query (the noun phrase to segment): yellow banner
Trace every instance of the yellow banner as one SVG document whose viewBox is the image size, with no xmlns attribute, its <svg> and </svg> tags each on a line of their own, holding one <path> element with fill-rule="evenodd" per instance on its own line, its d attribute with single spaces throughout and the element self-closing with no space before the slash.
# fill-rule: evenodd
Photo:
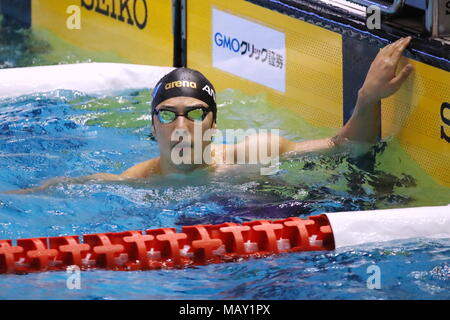
<svg viewBox="0 0 450 320">
<path fill-rule="evenodd" d="M 172 8 L 171 1 L 165 0 L 80 0 L 76 1 L 70 0 L 32 0 L 32 25 L 33 29 L 49 31 L 56 36 L 71 44 L 88 51 L 92 51 L 96 56 L 99 52 L 111 56 L 111 53 L 119 56 L 120 60 L 132 63 L 166 66 L 173 66 Z"/>
<path fill-rule="evenodd" d="M 425 171 L 443 185 L 450 187 L 450 73 L 416 61 L 404 59 L 415 67 L 415 71 L 396 94 L 382 102 L 382 134 L 384 138 L 395 136 L 403 148 Z"/>
<path fill-rule="evenodd" d="M 274 106 L 287 108 L 300 115 L 315 127 L 340 128 L 343 122 L 342 103 L 342 42 L 341 35 L 242 0 L 221 1 L 217 0 L 203 0 L 201 1 L 189 1 L 187 17 L 187 37 L 188 67 L 200 70 L 210 79 L 219 91 L 229 87 L 240 90 L 249 95 L 265 93 L 269 102 Z M 269 78 L 272 67 L 273 79 Z"/>
</svg>

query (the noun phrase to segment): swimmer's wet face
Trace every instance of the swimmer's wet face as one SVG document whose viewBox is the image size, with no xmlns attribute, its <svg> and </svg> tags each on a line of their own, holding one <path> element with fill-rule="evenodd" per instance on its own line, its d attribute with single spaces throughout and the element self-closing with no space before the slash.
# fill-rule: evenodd
<svg viewBox="0 0 450 320">
<path fill-rule="evenodd" d="M 178 68 L 170 72 L 158 81 L 153 92 L 153 96 L 151 113 L 152 119 L 152 133 L 158 142 L 160 150 L 160 165 L 168 167 L 168 171 L 185 171 L 192 170 L 204 164 L 203 161 L 194 161 L 194 156 L 202 158 L 203 152 L 212 141 L 202 141 L 203 134 L 206 130 L 215 128 L 216 112 L 215 90 L 210 81 L 202 74 L 195 70 L 187 68 Z M 195 146 L 201 146 L 201 148 L 195 148 L 189 151 L 192 159 L 181 165 L 173 161 L 172 151 L 175 147 L 183 149 L 180 153 L 184 153 L 185 148 L 191 149 Z M 181 141 L 173 137 L 180 137 L 180 134 L 189 137 L 189 141 Z M 195 132 L 194 128 L 196 129 L 201 132 Z"/>
<path fill-rule="evenodd" d="M 191 97 L 174 97 L 163 101 L 156 107 L 152 117 L 153 121 L 152 128 L 152 132 L 158 142 L 160 153 L 161 161 L 181 171 L 189 171 L 199 166 L 194 164 L 194 139 L 200 138 L 201 141 L 195 141 L 195 143 L 201 145 L 201 155 L 212 141 L 203 141 L 203 133 L 207 130 L 215 127 L 213 113 L 210 107 L 204 102 L 198 99 Z M 180 148 L 191 148 L 191 159 L 190 164 L 175 165 L 172 160 L 172 152 L 175 147 Z M 201 128 L 200 134 L 195 134 L 194 129 L 197 124 L 197 130 Z M 179 140 L 172 138 L 180 135 L 185 138 Z M 185 139 L 186 135 L 191 139 Z"/>
</svg>

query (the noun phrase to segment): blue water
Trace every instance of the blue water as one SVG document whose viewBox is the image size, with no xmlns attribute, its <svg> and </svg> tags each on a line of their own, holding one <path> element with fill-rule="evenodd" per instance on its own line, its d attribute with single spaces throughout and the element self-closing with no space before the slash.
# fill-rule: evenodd
<svg viewBox="0 0 450 320">
<path fill-rule="evenodd" d="M 449 188 L 425 185 L 418 176 L 407 171 L 399 174 L 380 169 L 376 161 L 372 163 L 370 158 L 353 158 L 346 153 L 332 155 L 310 155 L 284 161 L 279 174 L 270 177 L 258 175 L 256 171 L 239 168 L 226 173 L 210 174 L 200 171 L 184 176 L 177 175 L 130 183 L 91 182 L 83 184 L 62 183 L 40 192 L 23 195 L 0 194 L 0 240 L 44 236 L 77 235 L 92 233 L 171 227 L 201 223 L 243 222 L 260 218 L 275 219 L 292 216 L 305 216 L 325 212 L 413 206 L 418 204 L 439 205 L 450 203 Z M 100 270 L 81 272 L 81 290 L 71 290 L 65 285 L 69 275 L 64 272 L 52 272 L 22 275 L 0 275 L 0 299 L 408 299 L 450 299 L 450 240 L 413 239 L 394 242 L 373 244 L 327 252 L 293 253 L 246 261 L 176 270 L 136 272 L 116 272 Z M 111 97 L 97 97 L 71 91 L 54 91 L 0 100 L 0 191 L 38 186 L 45 180 L 59 176 L 77 177 L 99 172 L 120 173 L 130 166 L 158 155 L 157 143 L 148 138 L 149 124 L 145 117 L 149 109 L 148 93 L 141 91 L 124 92 Z M 273 125 L 286 128 L 293 116 L 276 111 L 277 118 L 264 108 L 254 108 L 250 118 L 238 103 L 261 104 L 250 99 L 246 102 L 234 92 L 224 92 L 219 98 L 219 127 L 232 122 L 258 127 L 277 120 Z M 375 263 L 381 269 L 381 289 L 367 289 L 367 268 Z M 390 153 L 390 145 L 381 144 L 374 149 L 375 159 Z M 303 134 L 294 130 L 282 134 L 295 140 Z M 436 196 L 423 201 L 419 196 L 428 193 Z"/>
</svg>

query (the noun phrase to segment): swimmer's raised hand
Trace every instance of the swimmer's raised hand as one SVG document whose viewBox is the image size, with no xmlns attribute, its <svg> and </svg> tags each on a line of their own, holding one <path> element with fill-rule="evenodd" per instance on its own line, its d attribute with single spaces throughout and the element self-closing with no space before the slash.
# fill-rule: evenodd
<svg viewBox="0 0 450 320">
<path fill-rule="evenodd" d="M 398 65 L 404 51 L 411 41 L 411 37 L 402 38 L 382 48 L 372 63 L 364 83 L 359 92 L 367 99 L 373 102 L 375 102 L 388 97 L 395 93 L 401 86 L 413 70 L 413 66 L 411 64 L 407 64 L 397 75 L 396 72 Z"/>
<path fill-rule="evenodd" d="M 381 100 L 390 96 L 398 90 L 413 70 L 413 66 L 408 64 L 396 73 L 400 60 L 404 51 L 411 41 L 411 37 L 400 39 L 380 50 L 371 65 L 363 85 L 358 92 L 358 96 L 354 110 L 351 117 L 340 131 L 336 137 L 335 141 L 354 141 L 366 143 L 374 143 L 379 140 L 381 120 Z"/>
</svg>

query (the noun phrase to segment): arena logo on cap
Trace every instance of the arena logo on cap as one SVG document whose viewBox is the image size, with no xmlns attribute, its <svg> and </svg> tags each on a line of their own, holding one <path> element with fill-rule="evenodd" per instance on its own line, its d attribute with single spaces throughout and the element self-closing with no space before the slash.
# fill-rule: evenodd
<svg viewBox="0 0 450 320">
<path fill-rule="evenodd" d="M 184 87 L 197 88 L 197 86 L 196 82 L 183 80 L 184 81 L 179 80 L 177 81 L 173 81 L 166 84 L 165 87 L 166 90 L 171 89 L 177 87 Z"/>
</svg>

